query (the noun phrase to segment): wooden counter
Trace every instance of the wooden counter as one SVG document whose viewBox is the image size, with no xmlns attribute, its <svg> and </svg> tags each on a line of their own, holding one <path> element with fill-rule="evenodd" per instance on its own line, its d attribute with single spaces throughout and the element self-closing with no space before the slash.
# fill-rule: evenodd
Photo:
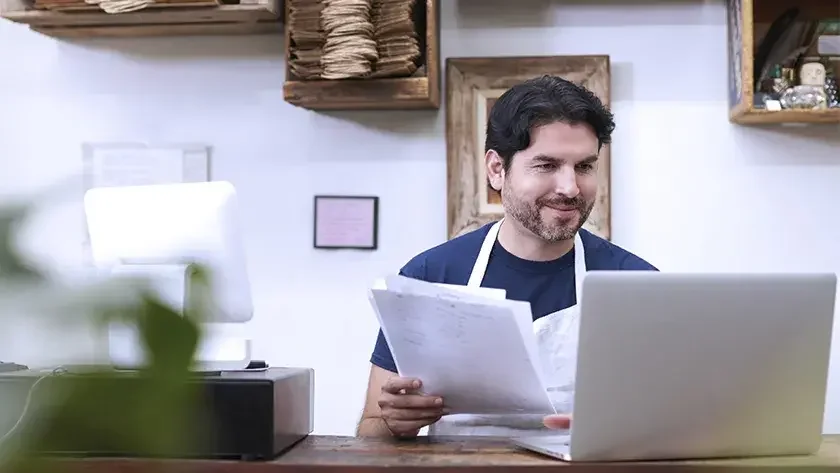
<svg viewBox="0 0 840 473">
<path fill-rule="evenodd" d="M 517 449 L 504 440 L 473 438 L 434 438 L 422 437 L 416 440 L 394 441 L 343 437 L 311 436 L 274 461 L 259 462 L 104 459 L 62 460 L 63 465 L 73 467 L 54 470 L 60 473 L 163 473 L 167 472 L 236 473 L 281 473 L 300 472 L 323 473 L 357 473 L 390 470 L 441 473 L 490 471 L 512 473 L 562 471 L 566 473 L 629 472 L 729 472 L 735 468 L 749 472 L 766 471 L 817 472 L 840 471 L 840 435 L 827 436 L 819 454 L 807 457 L 779 457 L 732 460 L 673 462 L 648 462 L 597 464 L 567 464 L 533 453 Z"/>
</svg>

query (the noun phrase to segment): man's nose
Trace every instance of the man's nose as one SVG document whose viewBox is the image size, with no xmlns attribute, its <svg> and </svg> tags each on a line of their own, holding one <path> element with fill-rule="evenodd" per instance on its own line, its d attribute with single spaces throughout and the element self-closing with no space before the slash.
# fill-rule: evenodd
<svg viewBox="0 0 840 473">
<path fill-rule="evenodd" d="M 555 173 L 555 193 L 556 193 L 570 199 L 575 198 L 579 195 L 580 191 L 577 182 L 577 174 L 573 166 L 564 165 Z"/>
</svg>

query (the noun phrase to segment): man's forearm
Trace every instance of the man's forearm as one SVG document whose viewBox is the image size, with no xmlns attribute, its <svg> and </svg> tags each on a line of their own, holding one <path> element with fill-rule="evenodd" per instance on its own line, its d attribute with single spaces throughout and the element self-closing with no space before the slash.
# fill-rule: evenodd
<svg viewBox="0 0 840 473">
<path fill-rule="evenodd" d="M 395 435 L 388 427 L 383 419 L 379 417 L 367 417 L 369 418 L 364 418 L 358 423 L 356 434 L 359 437 L 392 437 Z M 419 435 L 420 428 L 411 435 L 402 435 L 403 438 L 407 438 Z"/>
<path fill-rule="evenodd" d="M 392 433 L 385 423 L 383 419 L 379 417 L 368 417 L 361 419 L 357 427 L 356 435 L 359 437 L 391 437 Z"/>
</svg>

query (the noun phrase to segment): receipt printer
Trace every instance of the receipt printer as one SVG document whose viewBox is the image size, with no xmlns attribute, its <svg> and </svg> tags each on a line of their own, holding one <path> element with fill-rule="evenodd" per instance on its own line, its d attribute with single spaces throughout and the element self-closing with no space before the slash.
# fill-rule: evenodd
<svg viewBox="0 0 840 473">
<path fill-rule="evenodd" d="M 200 458 L 262 460 L 271 460 L 310 434 L 314 424 L 314 370 L 307 368 L 269 368 L 262 370 L 226 371 L 206 374 L 196 373 L 191 379 L 198 391 L 191 423 L 187 428 L 198 438 L 190 439 L 189 448 L 171 455 L 178 458 Z M 0 399 L 4 399 L 4 411 L 21 413 L 29 390 L 49 389 L 51 384 L 57 387 L 76 376 L 88 376 L 85 390 L 95 397 L 97 383 L 114 383 L 105 392 L 132 391 L 132 383 L 139 383 L 138 372 L 126 371 L 106 372 L 108 376 L 75 370 L 70 366 L 60 374 L 51 374 L 50 370 L 26 370 L 0 373 Z M 133 457 L 142 455 L 110 444 L 107 435 L 82 439 L 72 435 L 59 438 L 47 438 L 45 443 L 52 450 L 41 453 L 67 456 L 112 456 Z M 15 425 L 16 418 L 0 419 L 0 437 Z M 112 430 L 124 422 L 126 431 L 131 431 L 130 415 L 123 419 L 113 419 L 108 425 Z M 29 415 L 38 415 L 38 405 L 28 408 Z M 35 382 L 45 376 L 51 377 L 33 388 Z M 85 422 L 69 414 L 74 422 Z M 84 430 L 89 430 L 91 426 L 86 424 Z"/>
</svg>

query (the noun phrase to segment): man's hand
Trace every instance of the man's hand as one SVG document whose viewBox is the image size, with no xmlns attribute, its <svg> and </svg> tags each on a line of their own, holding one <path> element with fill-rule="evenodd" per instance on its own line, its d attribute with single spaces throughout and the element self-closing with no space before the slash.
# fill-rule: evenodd
<svg viewBox="0 0 840 473">
<path fill-rule="evenodd" d="M 447 413 L 441 397 L 425 395 L 419 393 L 422 383 L 417 379 L 394 376 L 388 379 L 382 388 L 378 403 L 381 410 L 381 416 L 388 428 L 394 436 L 415 436 L 421 428 L 432 424 Z"/>
<path fill-rule="evenodd" d="M 571 416 L 567 415 L 559 414 L 555 414 L 546 416 L 543 420 L 545 426 L 550 429 L 557 429 L 559 430 L 570 429 L 571 423 Z"/>
</svg>

